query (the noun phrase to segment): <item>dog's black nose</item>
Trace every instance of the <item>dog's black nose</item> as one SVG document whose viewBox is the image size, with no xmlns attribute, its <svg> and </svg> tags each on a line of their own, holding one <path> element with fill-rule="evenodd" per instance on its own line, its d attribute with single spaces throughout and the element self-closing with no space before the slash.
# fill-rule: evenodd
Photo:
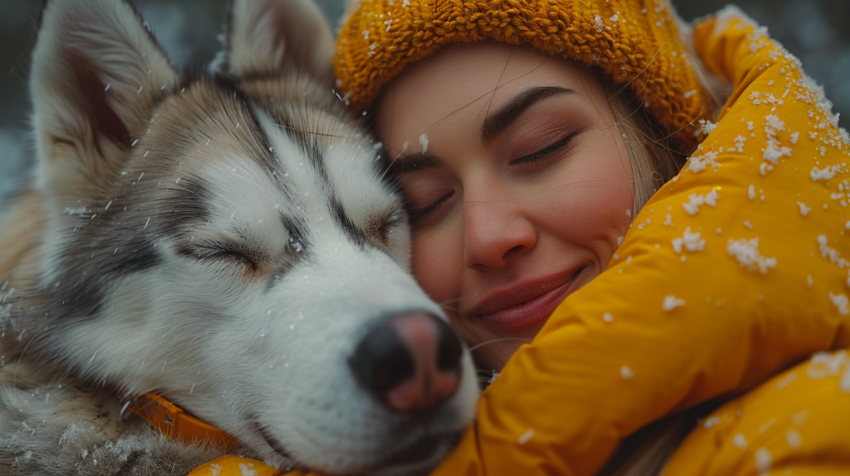
<svg viewBox="0 0 850 476">
<path fill-rule="evenodd" d="M 430 314 L 419 312 L 394 316 L 371 329 L 358 345 L 349 360 L 350 367 L 359 383 L 371 392 L 393 411 L 419 411 L 431 408 L 452 396 L 458 388 L 460 376 L 460 362 L 462 354 L 462 344 L 456 333 L 442 320 Z"/>
</svg>

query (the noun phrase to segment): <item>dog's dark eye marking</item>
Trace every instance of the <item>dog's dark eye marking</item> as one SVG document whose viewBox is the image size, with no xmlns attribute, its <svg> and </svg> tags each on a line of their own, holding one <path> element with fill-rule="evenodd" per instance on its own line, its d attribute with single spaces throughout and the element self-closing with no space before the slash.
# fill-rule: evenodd
<svg viewBox="0 0 850 476">
<path fill-rule="evenodd" d="M 102 279 L 84 273 L 73 278 L 70 273 L 61 275 L 58 281 L 59 285 L 48 286 L 42 292 L 49 297 L 45 308 L 51 310 L 49 317 L 60 321 L 70 318 L 90 318 L 96 316 L 106 301 L 106 289 L 109 285 Z"/>
<path fill-rule="evenodd" d="M 115 251 L 116 261 L 112 271 L 123 274 L 134 272 L 141 272 L 152 268 L 162 264 L 163 260 L 162 256 L 157 252 L 152 243 L 142 239 L 136 239 L 124 245 L 120 245 Z M 118 248 L 122 250 L 118 254 Z"/>
<path fill-rule="evenodd" d="M 116 243 L 100 241 L 95 234 L 93 244 L 84 252 L 77 241 L 62 255 L 63 264 L 58 268 L 64 270 L 54 283 L 50 283 L 41 291 L 48 299 L 48 308 L 53 310 L 50 317 L 59 320 L 70 318 L 88 318 L 96 316 L 107 301 L 108 292 L 117 280 L 156 267 L 165 261 L 149 240 L 138 237 L 124 243 Z M 89 267 L 96 271 L 90 272 L 83 271 Z"/>
<path fill-rule="evenodd" d="M 330 203 L 331 210 L 336 221 L 346 233 L 347 236 L 356 244 L 362 248 L 369 241 L 368 238 L 364 232 L 358 228 L 347 214 L 346 214 L 342 204 L 336 197 L 332 197 Z"/>
<path fill-rule="evenodd" d="M 290 113 L 283 109 L 272 105 L 267 105 L 267 111 L 275 122 L 284 132 L 287 136 L 304 154 L 310 161 L 315 171 L 324 183 L 330 183 L 329 177 L 324 160 L 323 152 L 318 142 L 316 135 L 300 129 L 294 126 L 300 122 L 292 117 Z"/>
<path fill-rule="evenodd" d="M 240 99 L 240 103 L 246 114 L 250 118 L 250 125 L 246 124 L 243 134 L 249 134 L 252 139 L 249 143 L 252 145 L 249 157 L 253 158 L 267 173 L 271 175 L 278 190 L 282 191 L 284 190 L 277 170 L 281 165 L 276 152 L 275 152 L 270 139 L 261 125 L 260 121 L 255 112 L 254 108 L 243 106 L 249 102 L 247 96 L 239 90 L 236 85 L 230 85 L 229 90 L 236 92 Z M 216 78 L 217 82 L 221 82 L 224 78 Z"/>
<path fill-rule="evenodd" d="M 280 218 L 288 237 L 287 249 L 300 254 L 308 250 L 308 244 L 306 238 L 306 225 L 301 221 L 293 217 L 282 214 L 280 214 Z"/>
</svg>

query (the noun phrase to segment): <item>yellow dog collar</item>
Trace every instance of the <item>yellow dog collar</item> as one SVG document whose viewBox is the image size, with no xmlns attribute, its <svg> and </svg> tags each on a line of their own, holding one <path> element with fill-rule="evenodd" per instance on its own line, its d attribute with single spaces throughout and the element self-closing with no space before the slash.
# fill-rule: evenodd
<svg viewBox="0 0 850 476">
<path fill-rule="evenodd" d="M 211 445 L 223 448 L 227 453 L 235 450 L 238 444 L 236 439 L 227 433 L 204 422 L 186 413 L 178 407 L 157 394 L 147 393 L 130 402 L 126 409 L 144 419 L 170 440 L 177 439 L 186 443 L 194 443 L 201 442 L 206 445 Z"/>
</svg>

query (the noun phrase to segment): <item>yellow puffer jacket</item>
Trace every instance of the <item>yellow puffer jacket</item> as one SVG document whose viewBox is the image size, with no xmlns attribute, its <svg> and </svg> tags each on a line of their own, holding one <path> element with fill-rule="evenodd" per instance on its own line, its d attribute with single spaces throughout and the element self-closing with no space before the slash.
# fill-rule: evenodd
<svg viewBox="0 0 850 476">
<path fill-rule="evenodd" d="M 694 25 L 695 47 L 708 67 L 735 85 L 734 93 L 706 140 L 676 178 L 662 188 L 639 213 L 608 271 L 566 300 L 554 313 L 532 344 L 521 347 L 480 400 L 476 420 L 454 453 L 432 474 L 441 476 L 546 474 L 590 476 L 599 470 L 621 440 L 656 419 L 716 398 L 742 394 L 709 415 L 674 454 L 663 475 L 757 475 L 774 470 L 778 474 L 850 474 L 850 360 L 842 349 L 850 347 L 850 235 L 850 164 L 850 139 L 837 125 L 817 88 L 803 74 L 800 64 L 734 8 Z M 212 474 L 206 465 L 191 476 Z"/>
</svg>

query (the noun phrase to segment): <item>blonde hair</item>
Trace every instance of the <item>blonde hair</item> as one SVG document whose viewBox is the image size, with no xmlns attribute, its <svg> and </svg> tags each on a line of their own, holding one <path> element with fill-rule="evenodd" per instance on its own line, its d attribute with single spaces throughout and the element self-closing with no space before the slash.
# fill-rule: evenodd
<svg viewBox="0 0 850 476">
<path fill-rule="evenodd" d="M 602 86 L 629 153 L 634 179 L 634 212 L 637 213 L 661 186 L 676 175 L 693 150 L 689 147 L 677 150 L 676 145 L 681 145 L 681 141 L 669 140 L 682 131 L 669 131 L 658 122 L 647 109 L 645 103 L 635 95 L 629 85 L 618 84 L 601 71 L 595 70 L 595 76 Z M 710 121 L 732 95 L 733 89 L 731 84 L 711 73 L 702 62 L 689 41 L 683 41 L 683 46 L 691 59 L 690 64 L 699 82 L 699 89 L 704 100 L 704 107 L 713 113 L 707 116 Z M 687 34 L 682 37 L 689 38 L 690 26 L 680 22 L 679 27 Z"/>
<path fill-rule="evenodd" d="M 670 135 L 654 121 L 645 110 L 641 101 L 626 87 L 618 85 L 606 77 L 597 76 L 608 99 L 608 105 L 612 112 L 629 154 L 633 174 L 634 214 L 636 215 L 644 205 L 663 184 L 677 174 L 684 161 L 685 154 L 671 149 L 667 139 Z"/>
</svg>

